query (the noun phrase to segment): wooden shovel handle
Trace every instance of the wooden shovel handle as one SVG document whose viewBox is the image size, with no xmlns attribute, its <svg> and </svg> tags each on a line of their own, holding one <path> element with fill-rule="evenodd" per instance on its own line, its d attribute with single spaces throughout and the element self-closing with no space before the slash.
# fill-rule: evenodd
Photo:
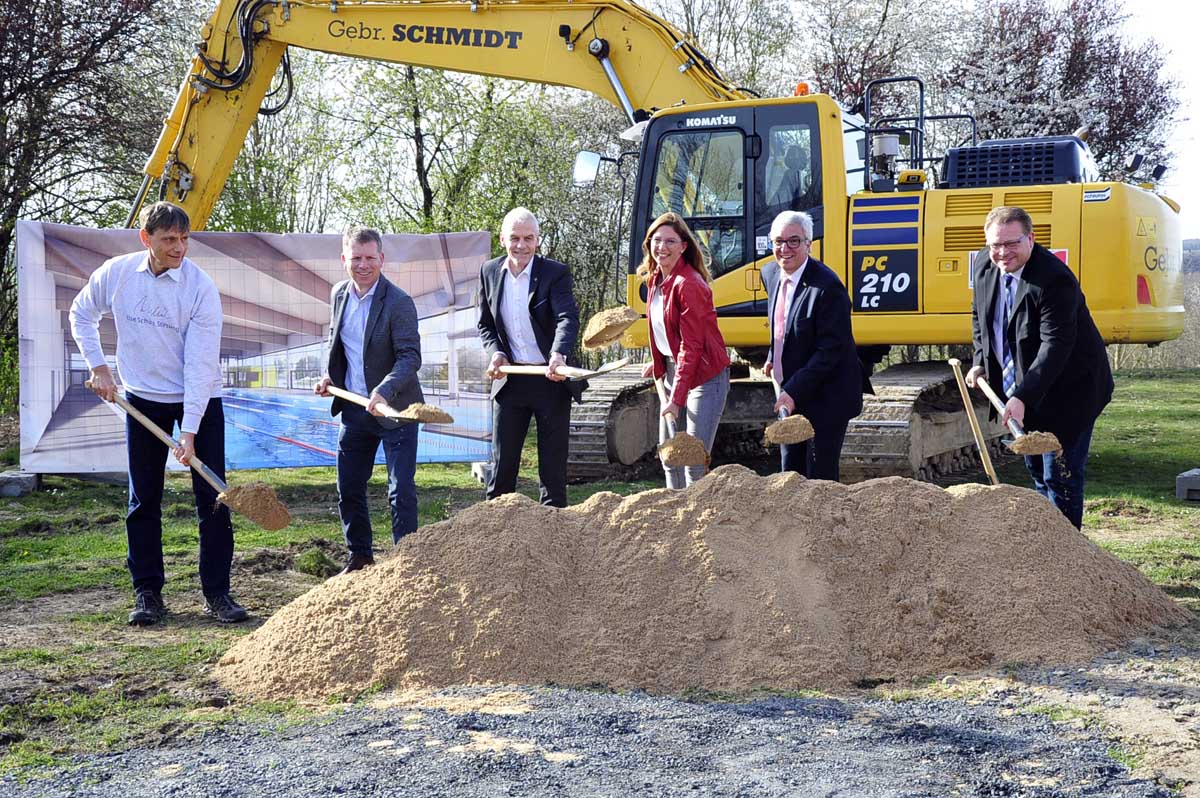
<svg viewBox="0 0 1200 798">
<path fill-rule="evenodd" d="M 656 377 L 654 381 L 660 402 L 660 411 L 665 408 L 670 402 L 665 390 L 665 387 L 662 378 Z M 676 433 L 675 420 L 675 415 L 665 417 L 667 421 L 670 437 L 674 437 Z"/>
<path fill-rule="evenodd" d="M 991 402 L 1002 417 L 1005 411 L 1005 405 L 984 378 L 981 376 L 976 378 L 976 383 Z M 1020 424 L 1010 417 L 1007 423 L 1010 431 L 1017 437 L 1022 437 L 1025 433 Z"/>
<path fill-rule="evenodd" d="M 970 425 L 986 472 L 993 485 L 1000 484 L 992 463 L 990 457 L 968 390 L 966 383 L 961 370 L 961 362 L 956 358 L 952 358 L 948 361 L 951 366 L 956 379 L 967 414 Z"/>
<path fill-rule="evenodd" d="M 502 373 L 510 375 L 526 375 L 541 376 L 545 375 L 547 366 L 543 365 L 509 365 L 501 365 L 499 369 Z M 570 380 L 576 380 L 593 376 L 593 372 L 586 369 L 564 365 L 558 368 L 557 373 L 564 376 Z"/>
<path fill-rule="evenodd" d="M 369 399 L 359 394 L 342 389 L 332 385 L 328 385 L 326 389 L 333 395 L 346 401 L 349 401 L 365 408 L 369 405 Z M 383 416 L 397 420 L 405 420 L 396 409 L 392 407 L 385 402 L 381 402 L 377 407 Z"/>
<path fill-rule="evenodd" d="M 181 444 L 134 406 L 122 394 L 116 393 L 113 398 L 115 403 L 157 437 L 172 450 L 179 448 Z M 228 486 L 194 453 L 189 459 L 189 464 L 219 493 L 226 493 Z M 84 383 L 86 387 L 91 388 L 90 380 Z"/>
</svg>

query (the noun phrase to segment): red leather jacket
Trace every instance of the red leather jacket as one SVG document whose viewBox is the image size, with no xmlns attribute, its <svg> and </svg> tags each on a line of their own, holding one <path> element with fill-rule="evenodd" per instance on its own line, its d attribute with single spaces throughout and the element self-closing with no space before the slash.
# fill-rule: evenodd
<svg viewBox="0 0 1200 798">
<path fill-rule="evenodd" d="M 730 362 L 723 338 L 719 330 L 711 290 L 700 274 L 689 265 L 681 260 L 666 279 L 662 281 L 659 271 L 654 273 L 648 287 L 648 296 L 656 290 L 663 290 L 664 318 L 669 347 L 675 364 L 675 380 L 670 401 L 677 406 L 685 406 L 688 391 L 707 382 L 729 366 Z M 651 329 L 651 349 L 654 375 L 657 379 L 665 374 L 665 360 L 653 342 L 653 330 Z"/>
</svg>

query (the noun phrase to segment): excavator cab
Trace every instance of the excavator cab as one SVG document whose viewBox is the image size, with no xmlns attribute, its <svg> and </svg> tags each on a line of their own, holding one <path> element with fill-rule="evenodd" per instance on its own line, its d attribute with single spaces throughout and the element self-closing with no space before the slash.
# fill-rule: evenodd
<svg viewBox="0 0 1200 798">
<path fill-rule="evenodd" d="M 714 299 L 725 339 L 732 346 L 761 348 L 765 329 L 766 294 L 758 275 L 758 264 L 771 255 L 768 229 L 780 210 L 805 210 L 815 217 L 814 239 L 821 240 L 826 190 L 841 194 L 835 204 L 845 205 L 845 178 L 840 173 L 832 189 L 823 182 L 821 130 L 817 96 L 773 100 L 678 107 L 658 113 L 649 122 L 642 141 L 641 170 L 634 203 L 633 234 L 630 242 L 628 300 L 632 308 L 645 313 L 645 290 L 634 274 L 643 257 L 642 242 L 649 225 L 663 212 L 674 211 L 684 218 L 704 248 L 713 278 Z M 643 346 L 644 331 L 634 330 L 629 343 Z"/>
</svg>

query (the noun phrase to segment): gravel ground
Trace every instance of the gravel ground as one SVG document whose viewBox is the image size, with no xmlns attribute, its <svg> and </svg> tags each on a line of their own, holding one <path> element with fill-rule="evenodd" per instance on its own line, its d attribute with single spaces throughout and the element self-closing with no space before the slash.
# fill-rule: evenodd
<svg viewBox="0 0 1200 798">
<path fill-rule="evenodd" d="M 77 768 L 41 781 L 0 780 L 0 794 L 14 798 L 73 796 L 125 798 L 129 796 L 422 796 L 856 796 L 1170 796 L 1169 790 L 1135 778 L 1109 754 L 1110 743 L 1035 713 L 1015 712 L 1012 693 L 1001 689 L 977 701 L 774 697 L 742 703 L 692 702 L 671 698 L 543 688 L 508 688 L 521 696 L 515 709 L 480 709 L 488 688 L 458 688 L 435 693 L 435 701 L 464 701 L 469 711 L 407 706 L 353 706 L 289 727 L 241 723 L 162 747 L 81 759 Z"/>
</svg>

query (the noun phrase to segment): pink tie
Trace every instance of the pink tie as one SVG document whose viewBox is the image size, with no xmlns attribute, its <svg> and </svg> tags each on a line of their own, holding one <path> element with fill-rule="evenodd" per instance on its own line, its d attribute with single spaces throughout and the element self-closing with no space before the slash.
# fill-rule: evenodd
<svg viewBox="0 0 1200 798">
<path fill-rule="evenodd" d="M 791 281 L 786 279 L 781 283 L 777 298 L 774 319 L 773 352 L 773 376 L 776 382 L 781 385 L 783 381 L 782 368 L 781 364 L 787 313 L 787 290 Z"/>
</svg>

